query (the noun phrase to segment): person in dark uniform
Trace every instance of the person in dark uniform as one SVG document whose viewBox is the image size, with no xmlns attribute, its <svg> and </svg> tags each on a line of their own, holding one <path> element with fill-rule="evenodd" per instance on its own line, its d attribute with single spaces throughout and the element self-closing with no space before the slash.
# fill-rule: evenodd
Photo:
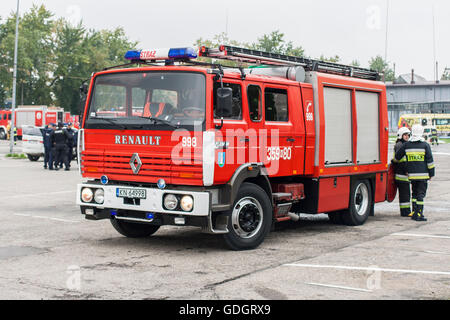
<svg viewBox="0 0 450 320">
<path fill-rule="evenodd" d="M 394 160 L 398 162 L 406 155 L 406 169 L 408 173 L 408 177 L 411 182 L 412 190 L 412 203 L 413 211 L 411 214 L 413 220 L 420 221 L 427 221 L 423 214 L 424 208 L 424 198 L 425 198 L 429 180 L 435 175 L 435 166 L 433 162 L 433 158 L 430 145 L 425 140 L 423 137 L 424 128 L 420 125 L 414 125 L 412 128 L 412 135 L 409 141 L 403 144 L 401 148 L 396 153 Z"/>
<path fill-rule="evenodd" d="M 72 138 L 67 132 L 67 131 L 63 129 L 63 123 L 58 123 L 57 129 L 52 133 L 50 138 L 53 149 L 53 154 L 55 161 L 55 170 L 59 170 L 58 166 L 61 162 L 65 164 L 65 170 L 68 171 L 70 170 L 68 166 L 67 159 L 67 141 Z"/>
<path fill-rule="evenodd" d="M 406 165 L 406 156 L 405 156 L 397 162 L 393 159 L 395 174 L 395 182 L 397 186 L 399 193 L 399 197 L 400 213 L 402 217 L 406 217 L 410 216 L 411 212 L 411 199 L 410 182 L 408 176 Z M 397 136 L 398 138 L 394 147 L 394 154 L 409 140 L 411 132 L 407 127 L 403 127 L 399 129 Z"/>
<path fill-rule="evenodd" d="M 70 168 L 70 164 L 72 160 L 73 156 L 74 137 L 75 131 L 72 126 L 74 125 L 72 123 L 68 123 L 66 131 L 69 135 L 70 137 L 67 142 L 67 149 L 68 147 L 67 154 L 67 164 L 68 168 Z"/>
<path fill-rule="evenodd" d="M 44 157 L 44 169 L 50 168 L 49 169 L 49 170 L 53 170 L 53 162 L 52 147 L 50 139 L 51 133 L 53 132 L 54 128 L 54 124 L 50 124 L 43 130 L 43 134 L 44 152 L 45 150 Z"/>
</svg>

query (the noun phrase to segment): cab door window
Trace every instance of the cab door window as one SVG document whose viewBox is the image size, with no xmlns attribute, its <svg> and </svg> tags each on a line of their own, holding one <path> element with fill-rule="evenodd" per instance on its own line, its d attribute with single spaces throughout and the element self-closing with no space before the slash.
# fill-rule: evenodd
<svg viewBox="0 0 450 320">
<path fill-rule="evenodd" d="M 265 88 L 265 121 L 282 122 L 289 122 L 288 103 L 288 98 L 286 89 L 270 88 Z"/>
<path fill-rule="evenodd" d="M 231 116 L 223 119 L 236 120 L 242 120 L 242 98 L 241 85 L 233 83 L 225 83 L 224 81 L 223 86 L 225 88 L 232 88 L 232 112 Z M 214 118 L 218 119 L 222 118 L 216 115 L 217 103 L 217 89 L 221 87 L 220 81 L 213 84 L 214 86 L 213 96 L 214 98 Z"/>
<path fill-rule="evenodd" d="M 261 90 L 259 86 L 255 85 L 249 85 L 247 89 L 249 112 L 250 120 L 254 122 L 258 122 L 261 121 L 262 117 L 262 107 Z"/>
</svg>

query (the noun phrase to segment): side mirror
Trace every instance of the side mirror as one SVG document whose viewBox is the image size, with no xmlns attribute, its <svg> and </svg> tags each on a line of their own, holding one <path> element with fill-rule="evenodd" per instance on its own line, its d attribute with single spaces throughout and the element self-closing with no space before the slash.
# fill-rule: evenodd
<svg viewBox="0 0 450 320">
<path fill-rule="evenodd" d="M 232 93 L 233 93 L 231 88 L 218 88 L 217 91 L 217 105 L 216 116 L 220 118 L 228 118 L 232 116 Z"/>
<path fill-rule="evenodd" d="M 82 118 L 83 119 L 84 110 L 86 103 L 87 96 L 88 90 L 88 84 L 84 82 L 79 88 L 80 96 L 79 110 L 80 122 Z"/>
<path fill-rule="evenodd" d="M 88 84 L 86 83 L 84 83 L 80 86 L 79 91 L 80 89 L 80 94 L 83 95 L 87 95 L 88 91 Z"/>
</svg>

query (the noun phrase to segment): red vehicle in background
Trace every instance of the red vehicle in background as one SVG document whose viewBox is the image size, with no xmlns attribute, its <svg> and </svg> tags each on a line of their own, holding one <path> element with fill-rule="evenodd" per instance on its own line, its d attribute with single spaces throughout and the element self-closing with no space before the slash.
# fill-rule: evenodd
<svg viewBox="0 0 450 320">
<path fill-rule="evenodd" d="M 7 137 L 7 132 L 8 122 L 11 121 L 11 111 L 7 110 L 0 110 L 0 140 L 6 139 Z"/>
<path fill-rule="evenodd" d="M 221 45 L 219 49 L 201 48 L 198 54 L 207 58 L 231 60 L 253 65 L 266 64 L 266 68 L 230 69 L 218 64 L 209 64 L 195 60 L 197 52 L 190 48 L 163 50 L 129 51 L 126 56 L 131 62 L 130 68 L 112 69 L 95 73 L 86 92 L 86 103 L 78 143 L 81 176 L 89 181 L 78 185 L 76 200 L 86 218 L 92 220 L 109 219 L 116 230 L 127 237 L 148 237 L 164 225 L 183 225 L 200 227 L 204 232 L 223 235 L 230 248 L 240 250 L 255 248 L 262 243 L 274 223 L 299 218 L 300 213 L 314 214 L 327 213 L 333 222 L 356 226 L 363 224 L 374 211 L 374 204 L 387 200 L 388 142 L 388 127 L 386 89 L 376 72 L 360 68 Z M 131 67 L 132 63 L 140 63 L 139 68 Z"/>
<path fill-rule="evenodd" d="M 15 125 L 17 128 L 17 134 L 20 139 L 22 136 L 22 126 L 31 126 L 39 128 L 42 128 L 51 123 L 56 123 L 60 122 L 67 123 L 72 122 L 75 128 L 79 129 L 79 116 L 74 116 L 70 115 L 70 112 L 66 112 L 61 108 L 57 107 L 37 106 L 19 106 L 16 110 Z M 12 110 L 0 110 L 0 139 L 6 139 L 7 126 L 12 117 Z"/>
</svg>

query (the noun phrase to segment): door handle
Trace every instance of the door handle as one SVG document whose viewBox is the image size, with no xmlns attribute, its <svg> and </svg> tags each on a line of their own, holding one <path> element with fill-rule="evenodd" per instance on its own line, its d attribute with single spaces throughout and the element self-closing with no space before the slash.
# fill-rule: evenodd
<svg viewBox="0 0 450 320">
<path fill-rule="evenodd" d="M 297 140 L 293 138 L 289 138 L 288 137 L 287 142 L 294 142 Z"/>
<path fill-rule="evenodd" d="M 249 138 L 243 138 L 239 140 L 242 142 L 249 142 Z"/>
</svg>

